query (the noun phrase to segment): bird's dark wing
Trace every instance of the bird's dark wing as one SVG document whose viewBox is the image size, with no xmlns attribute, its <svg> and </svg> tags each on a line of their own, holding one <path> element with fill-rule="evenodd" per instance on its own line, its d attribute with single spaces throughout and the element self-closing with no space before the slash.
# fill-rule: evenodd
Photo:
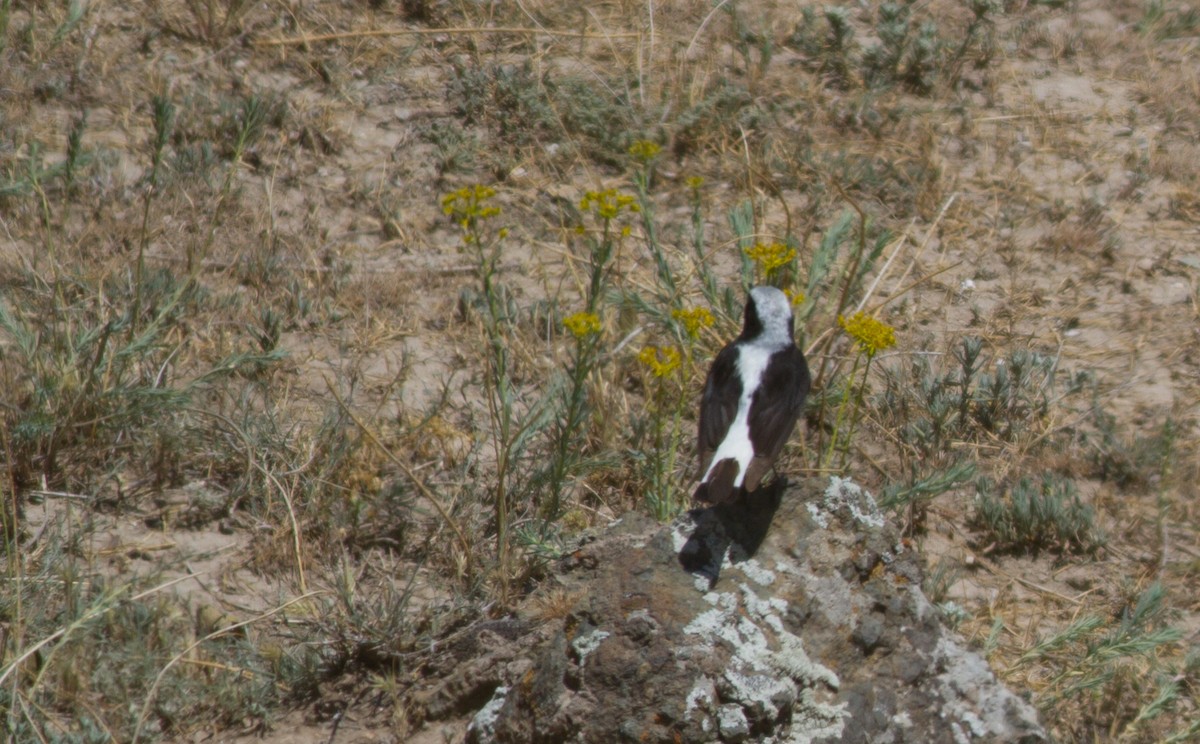
<svg viewBox="0 0 1200 744">
<path fill-rule="evenodd" d="M 700 477 L 708 468 L 712 457 L 724 438 L 736 414 L 741 391 L 741 386 L 737 372 L 738 349 L 731 344 L 722 349 L 715 359 L 708 373 L 700 405 L 698 440 L 697 444 L 700 461 Z"/>
<path fill-rule="evenodd" d="M 793 346 L 775 357 L 764 372 L 762 381 L 751 402 L 749 421 L 755 457 L 751 460 L 743 486 L 748 491 L 756 490 L 762 478 L 775 462 L 794 429 L 796 423 L 803 410 L 803 405 L 811 384 L 809 372 L 802 352 Z"/>
</svg>

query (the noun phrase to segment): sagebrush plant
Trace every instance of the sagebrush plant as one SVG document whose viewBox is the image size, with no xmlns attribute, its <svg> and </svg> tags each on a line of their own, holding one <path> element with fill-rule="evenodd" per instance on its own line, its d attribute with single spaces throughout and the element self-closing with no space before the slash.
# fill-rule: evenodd
<svg viewBox="0 0 1200 744">
<path fill-rule="evenodd" d="M 1001 551 L 1036 551 L 1046 549 L 1062 552 L 1079 552 L 1094 553 L 1105 541 L 1103 531 L 1098 527 L 1093 509 L 1082 502 L 1072 482 L 1046 473 L 1038 484 L 1027 478 L 1022 478 L 1003 493 L 997 493 L 997 487 L 987 478 L 980 479 L 976 485 L 976 499 L 973 523 L 982 533 L 982 541 Z"/>
<path fill-rule="evenodd" d="M 865 48 L 857 41 L 854 19 L 850 9 L 843 6 L 826 6 L 820 15 L 811 7 L 803 8 L 801 22 L 787 42 L 805 55 L 807 65 L 820 74 L 827 84 L 844 90 L 860 86 L 869 89 L 900 87 L 915 94 L 928 95 L 939 85 L 956 86 L 968 61 L 975 67 L 986 67 L 995 53 L 995 20 L 1003 8 L 997 0 L 965 0 L 963 4 L 971 16 L 963 28 L 949 30 L 942 24 L 948 19 L 932 17 L 920 18 L 917 13 L 928 10 L 909 2 L 883 2 L 874 7 L 873 28 L 867 29 L 878 41 Z"/>
<path fill-rule="evenodd" d="M 935 365 L 926 353 L 883 368 L 884 387 L 873 400 L 882 424 L 895 433 L 896 453 L 903 476 L 885 488 L 881 504 L 908 511 L 910 520 L 920 521 L 925 506 L 938 495 L 971 482 L 977 471 L 975 459 L 963 455 L 962 445 L 1001 442 L 1032 459 L 1056 444 L 1048 432 L 1050 410 L 1084 390 L 1088 375 L 1082 373 L 1060 375 L 1054 357 L 1020 348 L 1000 358 L 987 354 L 982 338 L 966 335 L 941 358 L 949 361 Z"/>
</svg>

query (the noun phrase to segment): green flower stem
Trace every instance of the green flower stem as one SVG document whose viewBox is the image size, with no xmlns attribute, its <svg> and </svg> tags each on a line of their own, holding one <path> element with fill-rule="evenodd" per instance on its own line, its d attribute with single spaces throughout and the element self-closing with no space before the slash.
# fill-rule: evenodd
<svg viewBox="0 0 1200 744">
<path fill-rule="evenodd" d="M 851 395 L 859 366 L 864 354 L 860 352 L 855 357 L 853 366 L 846 380 L 841 399 L 839 403 L 837 415 L 827 451 L 820 464 L 823 469 L 832 466 L 835 452 L 847 449 L 854 426 L 862 396 L 862 389 L 865 385 L 865 373 L 863 380 L 854 396 L 854 407 L 849 416 L 849 430 L 843 431 L 850 403 Z M 866 355 L 868 370 L 872 355 Z"/>
<path fill-rule="evenodd" d="M 540 507 L 540 516 L 546 520 L 555 520 L 561 516 L 561 493 L 577 455 L 580 436 L 590 412 L 587 400 L 587 381 L 594 368 L 594 363 L 599 343 L 599 335 L 592 333 L 577 338 L 575 352 L 570 371 L 570 389 L 566 399 L 566 406 L 561 418 L 554 455 L 549 476 L 549 498 Z"/>
</svg>

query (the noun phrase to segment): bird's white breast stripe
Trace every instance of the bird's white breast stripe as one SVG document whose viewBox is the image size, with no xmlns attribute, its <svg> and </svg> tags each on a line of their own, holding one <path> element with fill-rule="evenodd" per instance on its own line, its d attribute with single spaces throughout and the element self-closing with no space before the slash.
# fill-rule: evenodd
<svg viewBox="0 0 1200 744">
<path fill-rule="evenodd" d="M 715 466 L 724 459 L 735 459 L 739 465 L 739 472 L 733 485 L 736 489 L 742 487 L 750 462 L 755 454 L 750 436 L 748 417 L 753 396 L 759 386 L 772 354 L 775 348 L 771 345 L 750 342 L 739 347 L 736 364 L 738 375 L 743 384 L 735 417 L 712 458 L 708 470 L 700 481 L 707 482 Z"/>
</svg>

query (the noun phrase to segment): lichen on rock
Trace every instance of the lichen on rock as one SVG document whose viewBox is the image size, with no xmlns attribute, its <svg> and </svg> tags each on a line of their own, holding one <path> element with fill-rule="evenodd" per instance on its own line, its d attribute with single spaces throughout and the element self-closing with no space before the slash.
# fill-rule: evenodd
<svg viewBox="0 0 1200 744">
<path fill-rule="evenodd" d="M 885 524 L 867 494 L 848 480 L 834 483 L 808 481 L 766 489 L 744 504 L 692 511 L 667 527 L 633 514 L 584 541 L 566 557 L 506 628 L 521 630 L 511 642 L 476 645 L 470 658 L 458 659 L 460 679 L 439 680 L 435 690 L 411 689 L 408 701 L 417 718 L 428 720 L 468 707 L 471 720 L 467 742 L 769 742 L 1037 742 L 1046 739 L 1031 707 L 998 683 L 984 660 L 957 642 L 920 590 L 921 567 L 915 553 L 898 551 L 896 531 Z M 577 598 L 558 619 L 546 619 L 534 609 L 539 592 Z M 806 505 L 820 503 L 820 525 Z M 421 709 L 421 700 L 438 700 L 436 708 Z"/>
</svg>

